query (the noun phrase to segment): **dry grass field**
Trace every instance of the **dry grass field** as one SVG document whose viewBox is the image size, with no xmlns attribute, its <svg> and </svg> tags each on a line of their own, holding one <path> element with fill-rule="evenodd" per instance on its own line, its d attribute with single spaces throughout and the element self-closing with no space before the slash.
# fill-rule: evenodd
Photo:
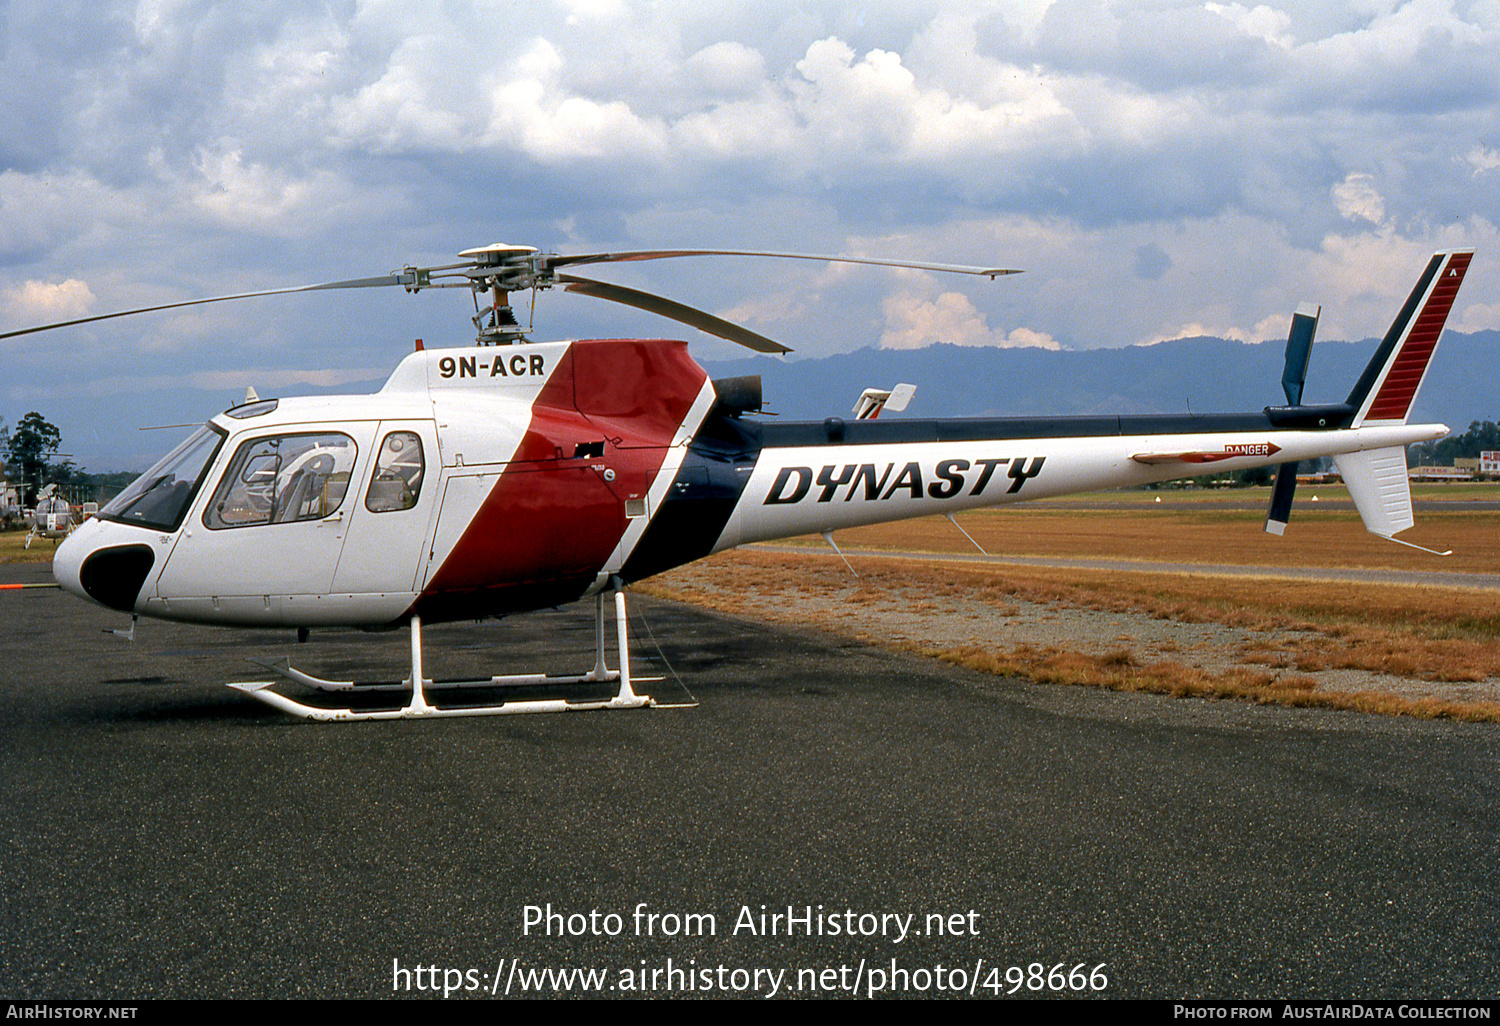
<svg viewBox="0 0 1500 1026">
<path fill-rule="evenodd" d="M 1500 573 L 1500 510 L 1474 512 L 1463 508 L 1474 502 L 1500 503 L 1500 485 L 1414 488 L 1414 498 L 1421 504 L 1415 525 L 1401 539 L 1454 554 L 1446 560 L 1369 535 L 1341 486 L 1302 487 L 1285 536 L 1269 536 L 1263 528 L 1269 489 L 1174 492 L 1132 491 L 1044 501 L 962 515 L 959 522 L 989 553 L 1016 556 L 1088 557 L 1181 563 L 1203 562 L 1258 566 L 1323 567 Z M 963 553 L 975 552 L 973 545 L 945 519 L 934 517 L 839 532 L 836 539 L 841 547 Z M 827 547 L 820 537 L 799 540 L 811 547 Z"/>
</svg>

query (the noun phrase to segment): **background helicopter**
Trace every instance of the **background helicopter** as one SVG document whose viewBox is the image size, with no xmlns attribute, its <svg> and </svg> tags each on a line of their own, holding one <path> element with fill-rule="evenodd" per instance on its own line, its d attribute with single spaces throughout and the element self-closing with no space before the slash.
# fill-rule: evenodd
<svg viewBox="0 0 1500 1026">
<path fill-rule="evenodd" d="M 655 312 L 768 354 L 789 351 L 769 338 L 661 296 L 557 272 L 568 265 L 713 255 L 833 260 L 998 277 L 1010 269 L 728 250 L 660 250 L 566 256 L 497 243 L 463 252 L 462 262 L 364 278 L 180 302 L 9 332 L 14 335 L 149 311 L 300 291 L 386 286 L 469 289 L 475 294 L 479 349 L 419 350 L 407 356 L 375 395 L 268 400 L 233 407 L 198 430 L 59 546 L 53 572 L 65 590 L 132 614 L 218 625 L 410 627 L 412 671 L 406 707 L 376 711 L 317 708 L 279 694 L 268 680 L 232 685 L 285 711 L 322 720 L 493 714 L 655 705 L 632 689 L 623 588 L 636 580 L 739 544 L 873 523 L 1069 493 L 1280 464 L 1267 527 L 1276 534 L 1287 524 L 1298 461 L 1325 456 L 1335 459 L 1368 530 L 1388 538 L 1412 525 L 1404 446 L 1447 434 L 1444 426 L 1405 423 L 1472 253 L 1436 253 L 1345 403 L 1311 406 L 1300 403 L 1317 314 L 1294 316 L 1283 383 L 1289 405 L 1247 414 L 1123 417 L 762 422 L 759 378 L 712 381 L 678 340 L 634 339 L 531 343 L 511 311 L 509 293 L 556 286 Z M 502 615 L 586 598 L 596 599 L 596 665 L 575 677 L 518 676 L 431 682 L 422 673 L 421 623 Z M 599 701 L 530 700 L 440 709 L 426 701 L 429 689 L 578 683 L 618 680 L 616 695 Z M 614 596 L 618 670 L 605 664 L 605 590 Z M 316 678 L 286 666 L 281 676 L 322 691 L 378 687 Z"/>
<path fill-rule="evenodd" d="M 28 534 L 23 547 L 29 549 L 32 542 L 37 539 L 52 539 L 55 544 L 69 535 L 76 526 L 74 511 L 67 501 L 56 493 L 56 485 L 50 484 L 43 488 L 39 494 L 35 508 L 30 519 Z"/>
</svg>

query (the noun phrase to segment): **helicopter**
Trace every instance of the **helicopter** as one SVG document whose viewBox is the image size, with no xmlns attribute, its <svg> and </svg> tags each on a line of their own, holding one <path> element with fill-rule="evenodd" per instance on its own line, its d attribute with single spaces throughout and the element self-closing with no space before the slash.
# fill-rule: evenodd
<svg viewBox="0 0 1500 1026">
<path fill-rule="evenodd" d="M 567 255 L 500 243 L 461 252 L 458 264 L 402 268 L 384 276 L 184 301 L 2 333 L 0 338 L 173 307 L 332 288 L 468 288 L 475 295 L 477 347 L 427 349 L 420 341 L 376 394 L 249 400 L 209 420 L 58 546 L 53 575 L 66 591 L 134 617 L 249 627 L 394 629 L 410 631 L 410 678 L 387 684 L 326 680 L 287 665 L 272 667 L 280 679 L 229 685 L 295 717 L 358 720 L 638 708 L 662 704 L 634 690 L 624 591 L 633 582 L 739 545 L 851 527 L 1232 470 L 1278 466 L 1265 528 L 1280 535 L 1288 524 L 1300 462 L 1331 456 L 1368 531 L 1390 540 L 1413 523 L 1404 447 L 1447 435 L 1447 426 L 1406 422 L 1473 251 L 1435 252 L 1344 403 L 1304 405 L 1302 393 L 1320 308 L 1304 305 L 1293 315 L 1282 382 L 1287 404 L 1239 414 L 879 420 L 879 409 L 904 407 L 914 387 L 866 390 L 852 420 L 766 421 L 758 376 L 712 380 L 680 340 L 640 338 L 534 342 L 513 315 L 510 293 L 554 287 L 654 312 L 766 354 L 791 351 L 773 339 L 664 297 L 558 271 L 572 265 L 713 255 L 842 261 L 998 278 L 1015 269 L 735 250 L 656 250 Z M 595 604 L 594 667 L 576 675 L 519 674 L 460 681 L 433 681 L 423 673 L 422 624 L 509 615 L 592 598 Z M 439 705 L 428 697 L 448 689 L 564 686 L 615 683 L 606 699 L 533 698 L 478 705 Z M 408 703 L 393 709 L 325 708 L 274 691 L 285 680 L 321 692 L 402 691 Z M 613 597 L 616 666 L 606 660 L 606 593 Z"/>
<path fill-rule="evenodd" d="M 40 538 L 53 540 L 55 546 L 59 539 L 65 539 L 76 526 L 73 509 L 65 499 L 56 494 L 56 484 L 47 484 L 39 494 L 35 508 L 30 519 L 29 530 L 23 547 L 29 549 L 32 541 Z"/>
</svg>

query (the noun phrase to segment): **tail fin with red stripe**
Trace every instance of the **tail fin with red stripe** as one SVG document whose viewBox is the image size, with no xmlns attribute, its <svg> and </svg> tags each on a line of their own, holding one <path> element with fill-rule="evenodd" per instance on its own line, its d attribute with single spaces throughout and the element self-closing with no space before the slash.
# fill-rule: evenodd
<svg viewBox="0 0 1500 1026">
<path fill-rule="evenodd" d="M 1473 250 L 1449 250 L 1434 254 L 1418 282 L 1347 401 L 1355 413 L 1352 425 L 1404 423 L 1427 371 L 1445 323 L 1473 255 Z"/>
</svg>

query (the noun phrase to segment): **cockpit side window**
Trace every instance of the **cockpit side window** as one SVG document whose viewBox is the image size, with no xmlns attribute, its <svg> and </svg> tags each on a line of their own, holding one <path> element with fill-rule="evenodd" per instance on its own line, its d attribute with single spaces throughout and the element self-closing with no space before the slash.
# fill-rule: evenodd
<svg viewBox="0 0 1500 1026">
<path fill-rule="evenodd" d="M 352 438 L 341 433 L 278 435 L 242 442 L 230 462 L 202 518 L 205 526 L 212 530 L 322 519 L 338 511 L 346 494 L 358 450 Z"/>
<path fill-rule="evenodd" d="M 380 447 L 374 474 L 366 498 L 366 508 L 373 512 L 390 512 L 411 509 L 416 505 L 424 479 L 425 465 L 423 449 L 419 436 L 411 431 L 398 431 L 387 434 Z"/>
<path fill-rule="evenodd" d="M 199 489 L 225 436 L 222 431 L 210 424 L 198 430 L 99 511 L 100 519 L 171 531 L 177 529 Z"/>
</svg>

